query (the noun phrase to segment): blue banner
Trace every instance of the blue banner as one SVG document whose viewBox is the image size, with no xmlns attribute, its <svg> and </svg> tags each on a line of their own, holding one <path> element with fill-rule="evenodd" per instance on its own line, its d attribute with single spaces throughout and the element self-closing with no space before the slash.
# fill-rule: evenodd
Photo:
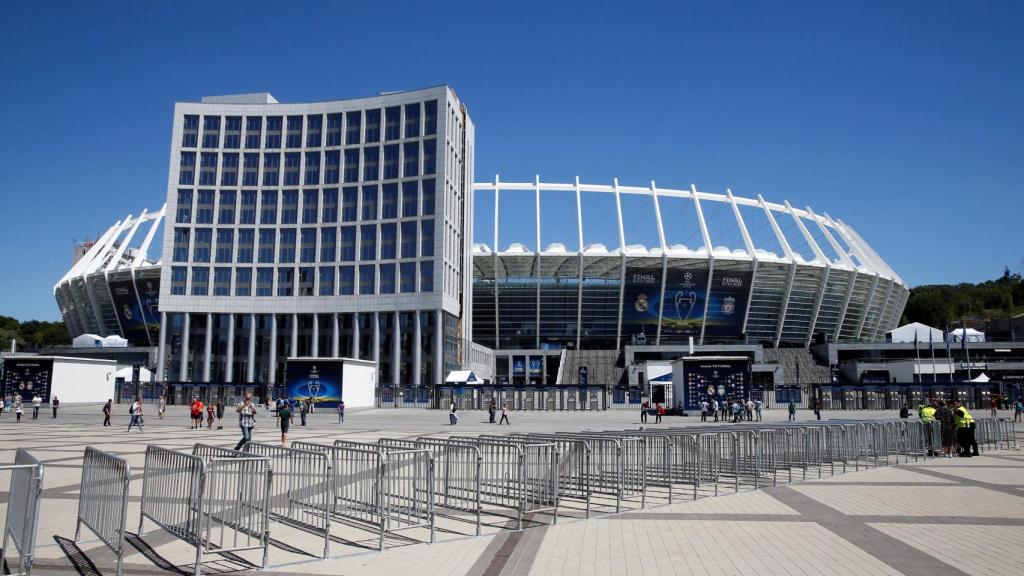
<svg viewBox="0 0 1024 576">
<path fill-rule="evenodd" d="M 160 282 L 158 278 L 148 279 L 136 278 L 136 292 L 141 308 L 142 316 L 150 335 L 150 341 L 155 343 L 159 341 L 160 321 L 159 302 Z"/>
<path fill-rule="evenodd" d="M 316 405 L 332 407 L 337 405 L 342 398 L 343 386 L 342 369 L 343 361 L 327 359 L 288 359 L 286 369 L 286 375 L 285 396 L 290 399 L 299 400 L 312 399 Z"/>
<path fill-rule="evenodd" d="M 4 396 L 10 395 L 12 398 L 20 396 L 27 412 L 33 398 L 37 393 L 44 403 L 48 403 L 50 399 L 53 365 L 53 359 L 37 359 L 8 357 L 4 361 L 3 382 L 2 391 Z"/>
<path fill-rule="evenodd" d="M 110 281 L 109 287 L 115 309 L 122 332 L 121 336 L 128 340 L 134 346 L 150 346 L 149 333 L 145 313 L 136 294 L 134 283 L 130 280 Z"/>
<path fill-rule="evenodd" d="M 669 267 L 667 271 L 664 296 L 661 308 L 662 314 L 662 337 L 666 338 L 696 336 L 700 336 L 705 306 L 705 299 L 707 284 L 707 268 L 690 268 L 686 269 Z"/>
<path fill-rule="evenodd" d="M 543 375 L 543 361 L 541 356 L 529 356 L 529 373 L 531 377 L 538 377 Z"/>
<path fill-rule="evenodd" d="M 656 337 L 660 306 L 661 282 L 661 265 L 643 267 L 627 266 L 624 289 L 622 317 L 622 334 L 629 340 L 641 334 L 652 339 Z"/>
<path fill-rule="evenodd" d="M 720 402 L 729 399 L 745 401 L 748 397 L 750 384 L 750 362 L 745 359 L 696 359 L 683 361 L 684 373 L 684 405 L 686 409 L 698 409 L 701 401 L 714 399 Z"/>
<path fill-rule="evenodd" d="M 711 294 L 708 304 L 704 330 L 705 337 L 711 336 L 728 337 L 737 337 L 741 335 L 746 311 L 752 276 L 752 271 L 737 271 L 721 270 L 716 268 L 712 279 Z"/>
</svg>

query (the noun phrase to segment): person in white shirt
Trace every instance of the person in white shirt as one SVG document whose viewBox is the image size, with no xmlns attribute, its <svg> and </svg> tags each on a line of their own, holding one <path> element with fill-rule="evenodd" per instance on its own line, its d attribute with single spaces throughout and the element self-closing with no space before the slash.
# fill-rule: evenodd
<svg viewBox="0 0 1024 576">
<path fill-rule="evenodd" d="M 701 419 L 702 423 L 707 421 L 707 416 L 708 412 L 709 404 L 706 400 L 700 401 Z"/>
<path fill-rule="evenodd" d="M 719 422 L 719 407 L 717 399 L 712 399 L 711 404 L 711 410 L 714 417 L 714 422 Z"/>
<path fill-rule="evenodd" d="M 143 405 L 141 396 L 137 396 L 135 400 L 130 407 L 129 412 L 131 419 L 128 428 L 128 432 L 130 432 L 133 425 L 138 426 L 139 431 L 142 432 L 144 423 L 142 415 Z"/>
<path fill-rule="evenodd" d="M 32 419 L 38 419 L 38 415 L 42 400 L 37 393 L 32 399 L 33 412 Z"/>
</svg>

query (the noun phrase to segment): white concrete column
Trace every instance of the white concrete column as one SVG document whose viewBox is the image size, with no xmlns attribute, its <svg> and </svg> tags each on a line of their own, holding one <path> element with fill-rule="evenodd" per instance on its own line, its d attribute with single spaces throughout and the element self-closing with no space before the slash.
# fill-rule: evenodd
<svg viewBox="0 0 1024 576">
<path fill-rule="evenodd" d="M 312 315 L 313 323 L 311 350 L 311 356 L 315 358 L 319 357 L 319 315 L 315 313 Z"/>
<path fill-rule="evenodd" d="M 246 375 L 246 383 L 255 383 L 256 344 L 256 330 L 257 318 L 256 314 L 250 314 L 247 366 Z"/>
<path fill-rule="evenodd" d="M 277 321 L 276 314 L 271 314 L 271 334 L 268 369 L 268 384 L 276 384 L 277 340 Z"/>
<path fill-rule="evenodd" d="M 391 354 L 392 382 L 397 385 L 401 380 L 400 371 L 400 360 L 402 356 L 400 342 L 401 337 L 400 316 L 400 312 L 396 311 L 393 314 L 393 322 Z"/>
<path fill-rule="evenodd" d="M 299 356 L 298 351 L 298 314 L 293 312 L 291 323 L 291 334 L 289 356 L 295 357 Z"/>
<path fill-rule="evenodd" d="M 444 382 L 443 338 L 443 313 L 441 309 L 434 312 L 435 317 L 434 338 L 434 355 L 435 357 L 433 374 L 434 380 L 433 384 L 440 384 Z"/>
<path fill-rule="evenodd" d="M 206 326 L 204 344 L 204 352 L 203 365 L 202 382 L 209 382 L 211 378 L 211 365 L 212 347 L 213 325 L 213 316 L 211 313 L 207 313 L 206 318 Z"/>
<path fill-rule="evenodd" d="M 190 313 L 184 313 L 183 330 L 181 340 L 180 354 L 179 381 L 183 382 L 187 381 L 189 356 L 188 356 L 190 336 Z"/>
<path fill-rule="evenodd" d="M 414 312 L 413 328 L 412 381 L 413 386 L 421 386 L 422 353 L 421 312 L 418 310 Z"/>
<path fill-rule="evenodd" d="M 352 328 L 351 335 L 352 339 L 351 344 L 351 358 L 356 359 L 360 359 L 360 314 L 355 312 L 352 316 Z"/>
<path fill-rule="evenodd" d="M 380 337 L 379 312 L 374 311 L 372 317 L 372 334 L 371 357 L 374 363 L 377 364 L 378 375 L 380 374 L 379 370 L 380 358 Z"/>
<path fill-rule="evenodd" d="M 337 358 L 340 354 L 340 333 L 339 318 L 337 313 L 333 313 L 331 317 L 332 319 L 332 325 L 331 358 Z"/>
<path fill-rule="evenodd" d="M 166 338 L 167 314 L 164 312 L 160 312 L 160 323 L 158 347 L 157 370 L 157 381 L 162 382 L 166 380 L 165 376 L 166 372 Z"/>
<path fill-rule="evenodd" d="M 229 320 L 228 335 L 226 353 L 226 358 L 225 381 L 230 383 L 234 381 L 234 369 L 233 365 L 234 359 L 235 320 L 235 314 L 228 314 Z"/>
</svg>

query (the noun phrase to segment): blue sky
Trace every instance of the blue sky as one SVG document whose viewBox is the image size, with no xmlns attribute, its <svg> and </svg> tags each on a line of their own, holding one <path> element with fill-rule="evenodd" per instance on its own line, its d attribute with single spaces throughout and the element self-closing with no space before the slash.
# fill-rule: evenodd
<svg viewBox="0 0 1024 576">
<path fill-rule="evenodd" d="M 0 107 L 4 126 L 0 133 L 0 313 L 24 319 L 60 317 L 50 289 L 69 266 L 73 241 L 95 236 L 126 214 L 159 207 L 165 199 L 172 103 L 214 94 L 269 90 L 282 102 L 340 99 L 448 83 L 466 101 L 477 128 L 477 180 L 526 180 L 567 181 L 578 175 L 585 181 L 688 187 L 784 200 L 844 218 L 911 284 L 984 280 L 998 276 L 1004 265 L 1023 270 L 1024 162 L 1024 2 L 902 2 L 681 3 L 594 2 L 571 6 L 548 2 L 404 3 L 123 2 L 6 3 L 0 21 Z"/>
</svg>

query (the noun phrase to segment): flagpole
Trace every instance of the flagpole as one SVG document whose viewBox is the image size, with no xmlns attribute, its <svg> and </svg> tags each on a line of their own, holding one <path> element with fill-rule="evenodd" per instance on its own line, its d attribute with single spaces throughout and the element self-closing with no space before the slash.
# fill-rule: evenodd
<svg viewBox="0 0 1024 576">
<path fill-rule="evenodd" d="M 933 342 L 933 337 L 932 328 L 929 327 L 929 348 L 931 356 L 932 364 L 932 382 L 934 385 L 937 381 L 936 363 L 935 358 Z"/>
<path fill-rule="evenodd" d="M 950 384 L 953 384 L 954 382 L 955 371 L 952 359 L 951 347 L 950 338 L 951 334 L 948 328 L 949 328 L 947 323 L 946 330 L 944 333 L 944 338 L 946 346 L 947 352 L 947 360 L 949 367 L 949 376 Z"/>
<path fill-rule="evenodd" d="M 967 363 L 968 381 L 973 380 L 972 375 L 970 359 L 969 352 L 969 347 L 967 338 L 966 325 L 962 319 L 962 347 L 965 351 L 966 365 Z"/>
<path fill-rule="evenodd" d="M 918 337 L 917 332 L 915 326 L 915 337 L 914 341 L 915 357 L 916 357 L 915 364 L 915 370 L 916 382 L 919 384 L 923 384 L 923 379 L 920 373 L 920 362 L 918 342 Z"/>
</svg>

